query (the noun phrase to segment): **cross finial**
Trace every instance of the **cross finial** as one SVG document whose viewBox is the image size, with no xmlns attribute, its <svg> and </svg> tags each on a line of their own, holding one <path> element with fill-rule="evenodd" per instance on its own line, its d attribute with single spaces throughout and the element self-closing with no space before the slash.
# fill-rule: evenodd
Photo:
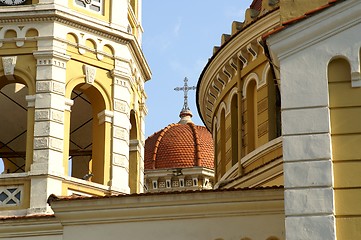
<svg viewBox="0 0 361 240">
<path fill-rule="evenodd" d="M 190 110 L 188 104 L 188 91 L 190 90 L 194 90 L 197 88 L 194 86 L 188 87 L 187 81 L 188 83 L 188 79 L 186 76 L 184 79 L 184 86 L 182 87 L 177 87 L 173 89 L 176 91 L 183 91 L 184 93 L 184 104 L 182 110 L 182 112 L 188 111 Z"/>
</svg>

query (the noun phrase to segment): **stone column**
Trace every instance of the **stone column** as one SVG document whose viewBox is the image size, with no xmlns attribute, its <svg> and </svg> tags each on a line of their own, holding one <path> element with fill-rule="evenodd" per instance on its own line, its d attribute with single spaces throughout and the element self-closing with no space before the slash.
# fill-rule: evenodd
<svg viewBox="0 0 361 240">
<path fill-rule="evenodd" d="M 139 169 L 140 167 L 139 174 L 139 186 L 140 192 L 143 192 L 145 183 L 144 180 L 145 173 L 144 166 L 144 161 L 145 141 L 145 118 L 148 112 L 144 102 L 145 102 L 145 97 L 144 100 L 141 101 L 144 103 L 141 103 L 139 108 L 140 110 L 140 117 L 139 121 L 140 121 L 139 125 L 140 127 L 139 131 L 140 133 L 139 152 Z"/>
<path fill-rule="evenodd" d="M 129 182 L 129 147 L 130 119 L 130 101 L 131 97 L 130 78 L 129 68 L 127 67 L 128 63 L 122 62 L 116 60 L 116 66 L 113 72 L 113 107 L 114 111 L 113 118 L 112 141 L 112 149 L 111 178 L 110 187 L 111 191 L 116 191 L 126 193 L 130 193 Z"/>
<path fill-rule="evenodd" d="M 36 91 L 35 100 L 34 132 L 33 161 L 30 172 L 31 176 L 30 207 L 30 213 L 44 212 L 49 210 L 46 202 L 49 195 L 53 193 L 58 195 L 62 195 L 62 183 L 59 177 L 64 175 L 63 159 L 64 143 L 64 120 L 65 100 L 66 62 L 70 59 L 67 55 L 54 51 L 39 51 L 33 53 L 37 61 Z"/>
<path fill-rule="evenodd" d="M 306 80 L 302 75 L 304 68 L 297 67 L 303 64 L 299 63 L 291 67 L 286 67 L 281 68 L 282 84 L 282 124 L 283 146 L 284 174 L 285 200 L 285 215 L 286 239 L 290 240 L 297 239 L 336 239 L 334 195 L 333 186 L 333 169 L 331 155 L 330 115 L 328 105 L 328 96 L 327 79 L 325 75 L 326 71 L 319 71 L 322 68 L 314 64 L 314 69 L 308 69 L 309 73 Z M 317 54 L 315 58 L 315 62 L 322 62 Z M 317 97 L 314 92 L 308 89 L 317 89 Z M 297 88 L 297 93 L 303 93 L 298 95 L 293 90 Z M 309 62 L 312 63 L 312 59 L 306 57 L 303 59 L 310 59 Z M 320 75 L 313 74 L 320 72 Z"/>
</svg>

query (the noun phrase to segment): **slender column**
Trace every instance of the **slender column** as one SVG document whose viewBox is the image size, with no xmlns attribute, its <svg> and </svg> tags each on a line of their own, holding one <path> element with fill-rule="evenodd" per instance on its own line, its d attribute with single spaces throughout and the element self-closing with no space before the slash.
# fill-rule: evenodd
<svg viewBox="0 0 361 240">
<path fill-rule="evenodd" d="M 111 190 L 118 191 L 126 193 L 130 193 L 129 184 L 129 147 L 130 119 L 130 101 L 131 97 L 130 80 L 130 72 L 128 68 L 128 63 L 117 61 L 116 62 L 116 66 L 113 72 L 113 108 L 114 110 L 112 136 L 112 152 L 111 175 Z"/>
<path fill-rule="evenodd" d="M 144 169 L 144 157 L 145 137 L 145 118 L 147 114 L 147 109 L 144 102 L 141 104 L 140 105 L 140 120 L 139 118 L 140 124 L 140 130 L 139 128 L 140 136 L 140 140 L 138 148 L 139 148 L 139 169 L 140 167 L 139 174 L 140 174 L 139 179 L 139 188 L 140 192 L 143 192 L 144 190 L 144 184 L 145 186 L 144 178 L 145 174 Z M 145 101 L 146 100 L 142 101 L 145 102 Z"/>
<path fill-rule="evenodd" d="M 61 195 L 62 185 L 61 181 L 52 176 L 64 176 L 63 160 L 64 144 L 64 121 L 65 99 L 66 63 L 70 58 L 64 54 L 53 51 L 39 51 L 34 53 L 34 56 L 37 60 L 36 92 L 35 99 L 34 133 L 33 156 L 33 161 L 30 173 L 32 177 L 31 181 L 30 204 L 30 213 L 35 213 L 49 211 L 47 203 L 47 198 L 51 193 Z"/>
</svg>

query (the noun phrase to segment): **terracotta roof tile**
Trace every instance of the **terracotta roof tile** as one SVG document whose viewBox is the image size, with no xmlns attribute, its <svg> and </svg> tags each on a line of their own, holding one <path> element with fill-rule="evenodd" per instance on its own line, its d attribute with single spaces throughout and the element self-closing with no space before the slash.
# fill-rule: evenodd
<svg viewBox="0 0 361 240">
<path fill-rule="evenodd" d="M 0 221 L 13 220 L 27 219 L 31 219 L 48 218 L 55 218 L 55 215 L 53 214 L 37 214 L 39 215 L 34 215 L 18 216 L 0 216 Z"/>
<path fill-rule="evenodd" d="M 289 20 L 282 23 L 282 25 L 269 32 L 264 34 L 262 37 L 263 40 L 267 39 L 267 38 L 273 34 L 281 31 L 287 27 L 288 27 L 300 21 L 302 21 L 330 7 L 335 5 L 336 4 L 347 0 L 329 0 L 327 4 L 322 6 L 320 6 L 307 12 L 302 15 Z"/>
<path fill-rule="evenodd" d="M 148 137 L 145 144 L 145 169 L 155 169 L 178 168 L 185 168 L 197 166 L 206 167 L 212 169 L 214 168 L 213 159 L 213 142 L 212 137 L 208 130 L 204 127 L 196 125 L 192 123 L 185 124 L 171 124 L 162 130 Z"/>
<path fill-rule="evenodd" d="M 153 192 L 128 194 L 100 196 L 81 196 L 77 195 L 67 196 L 57 196 L 53 194 L 49 196 L 48 201 L 49 204 L 51 205 L 52 202 L 57 201 L 62 201 L 85 200 L 99 199 L 114 198 L 125 198 L 143 196 L 154 196 L 167 195 L 182 194 L 205 193 L 216 192 L 214 193 L 220 192 L 224 192 L 247 191 L 266 190 L 270 190 L 274 189 L 275 190 L 284 188 L 284 186 L 272 186 L 268 187 L 264 187 L 244 188 L 230 188 L 226 189 L 206 190 L 191 190 L 183 191 L 161 192 Z"/>
<path fill-rule="evenodd" d="M 250 8 L 258 11 L 261 11 L 262 7 L 262 0 L 253 0 L 253 1 L 250 6 Z"/>
</svg>

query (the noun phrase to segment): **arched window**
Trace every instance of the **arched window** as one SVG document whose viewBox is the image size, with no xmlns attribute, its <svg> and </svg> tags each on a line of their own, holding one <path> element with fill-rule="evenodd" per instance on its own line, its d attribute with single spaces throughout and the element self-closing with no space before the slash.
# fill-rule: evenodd
<svg viewBox="0 0 361 240">
<path fill-rule="evenodd" d="M 26 153 L 27 131 L 27 108 L 26 95 L 28 95 L 28 89 L 26 85 L 18 81 L 14 83 L 14 79 L 10 81 L 5 78 L 0 78 L 0 111 L 1 115 L 0 122 L 0 158 L 2 158 L 5 173 L 18 173 L 26 171 Z"/>
<path fill-rule="evenodd" d="M 239 140 L 238 135 L 239 132 L 238 127 L 238 103 L 237 94 L 234 94 L 231 101 L 231 119 L 232 141 L 232 166 L 238 163 Z"/>
<path fill-rule="evenodd" d="M 101 115 L 104 112 L 105 104 L 100 92 L 94 87 L 87 84 L 81 84 L 76 86 L 72 92 L 71 98 L 74 102 L 71 113 L 70 124 L 69 158 L 69 163 L 71 171 L 68 172 L 70 176 L 102 184 L 106 181 L 104 177 L 106 170 L 104 164 L 105 155 L 104 151 L 105 145 L 105 129 L 104 122 L 100 121 Z"/>
<path fill-rule="evenodd" d="M 222 109 L 221 113 L 220 122 L 220 162 L 219 160 L 220 172 L 221 176 L 225 173 L 226 157 L 226 126 L 225 113 L 225 109 Z"/>
<path fill-rule="evenodd" d="M 247 132 L 247 153 L 251 152 L 255 149 L 256 145 L 257 133 L 256 135 L 257 119 L 257 93 L 256 95 L 257 89 L 257 85 L 255 80 L 252 80 L 248 83 L 246 92 L 247 112 L 247 122 L 246 126 Z"/>
<path fill-rule="evenodd" d="M 131 127 L 129 137 L 129 183 L 130 191 L 131 193 L 135 193 L 139 192 L 140 176 L 140 154 L 138 150 L 139 149 L 138 130 L 138 129 L 135 112 L 132 110 L 130 114 L 130 119 Z"/>
<path fill-rule="evenodd" d="M 213 130 L 214 134 L 213 138 L 214 146 L 214 166 L 215 178 L 218 182 L 219 178 L 219 174 L 220 175 L 218 170 L 219 168 L 219 166 L 218 166 L 220 158 L 219 153 L 219 141 L 218 137 L 219 137 L 217 126 L 217 120 L 215 120 L 214 123 Z"/>
<path fill-rule="evenodd" d="M 267 73 L 266 79 L 267 83 L 268 91 L 268 133 L 269 141 L 270 141 L 280 136 L 281 136 L 281 103 L 280 92 L 278 87 L 275 81 L 271 71 L 269 70 Z"/>
</svg>

